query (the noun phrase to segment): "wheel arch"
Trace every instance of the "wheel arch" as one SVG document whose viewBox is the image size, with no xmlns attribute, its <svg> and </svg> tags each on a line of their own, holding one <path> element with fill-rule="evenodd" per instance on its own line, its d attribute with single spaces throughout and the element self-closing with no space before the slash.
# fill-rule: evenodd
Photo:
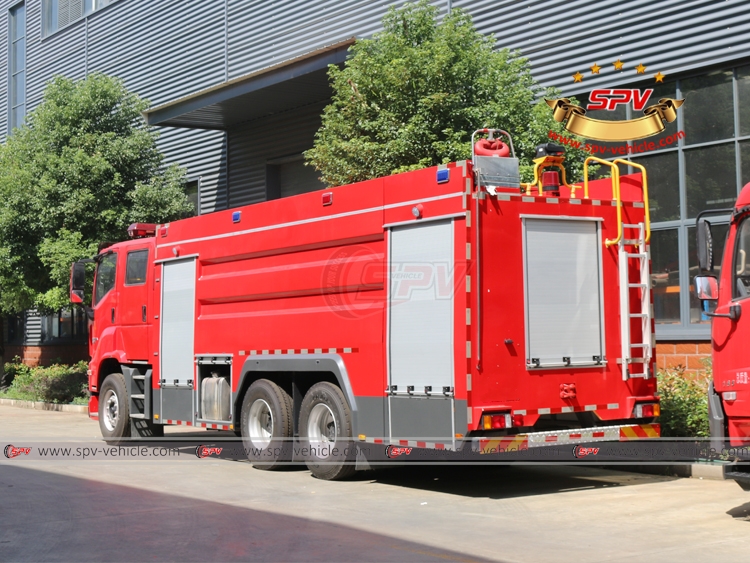
<svg viewBox="0 0 750 563">
<path fill-rule="evenodd" d="M 99 366 L 97 377 L 97 393 L 98 393 L 106 377 L 112 373 L 121 372 L 121 364 L 115 357 L 109 357 L 102 360 Z"/>
<path fill-rule="evenodd" d="M 327 381 L 338 386 L 344 394 L 356 426 L 357 412 L 357 403 L 354 395 L 346 366 L 339 354 L 318 354 L 290 355 L 281 357 L 274 355 L 257 355 L 248 357 L 242 366 L 237 386 L 233 396 L 235 419 L 239 414 L 244 394 L 254 381 L 264 378 L 272 381 L 287 391 L 295 400 L 295 419 L 298 412 L 298 403 L 302 399 L 296 397 L 292 390 L 296 385 L 304 393 L 314 384 L 323 381 Z"/>
</svg>

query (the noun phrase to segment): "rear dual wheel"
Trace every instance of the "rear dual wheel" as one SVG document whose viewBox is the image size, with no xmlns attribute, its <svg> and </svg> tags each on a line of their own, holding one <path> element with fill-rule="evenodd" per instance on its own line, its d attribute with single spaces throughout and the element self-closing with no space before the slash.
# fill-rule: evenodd
<svg viewBox="0 0 750 563">
<path fill-rule="evenodd" d="M 326 480 L 338 480 L 351 476 L 355 471 L 356 447 L 352 439 L 352 421 L 351 412 L 342 391 L 336 386 L 327 382 L 321 382 L 312 386 L 303 399 L 300 411 L 300 427 L 301 450 L 304 454 L 308 467 L 315 477 Z"/>
<path fill-rule="evenodd" d="M 352 416 L 344 395 L 338 387 L 328 382 L 321 382 L 312 386 L 303 399 L 300 410 L 299 426 L 300 442 L 299 450 L 304 458 L 308 467 L 315 477 L 326 480 L 344 479 L 355 472 L 356 447 L 352 440 Z M 258 469 L 273 470 L 285 466 L 292 460 L 293 446 L 293 402 L 288 393 L 270 380 L 260 379 L 251 385 L 244 397 L 241 413 L 241 433 L 248 458 Z"/>
</svg>

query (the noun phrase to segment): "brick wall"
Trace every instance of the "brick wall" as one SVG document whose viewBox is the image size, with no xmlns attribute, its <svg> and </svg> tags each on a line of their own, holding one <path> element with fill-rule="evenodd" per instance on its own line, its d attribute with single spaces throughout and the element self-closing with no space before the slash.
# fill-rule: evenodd
<svg viewBox="0 0 750 563">
<path fill-rule="evenodd" d="M 709 357 L 711 353 L 711 343 L 702 341 L 695 342 L 657 343 L 656 348 L 656 360 L 658 369 L 662 369 L 675 368 L 679 366 L 683 366 L 687 373 L 693 373 L 706 368 L 702 360 Z"/>
<path fill-rule="evenodd" d="M 30 366 L 48 366 L 54 363 L 59 362 L 66 364 L 73 364 L 81 360 L 89 360 L 87 344 L 79 344 L 75 345 L 26 346 L 20 345 L 5 345 L 5 362 L 11 361 L 16 356 L 20 357 L 23 363 Z"/>
</svg>

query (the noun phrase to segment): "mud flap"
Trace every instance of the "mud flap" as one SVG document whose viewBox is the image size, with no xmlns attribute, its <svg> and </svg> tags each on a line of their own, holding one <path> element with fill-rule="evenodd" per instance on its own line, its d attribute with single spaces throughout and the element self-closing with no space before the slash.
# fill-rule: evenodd
<svg viewBox="0 0 750 563">
<path fill-rule="evenodd" d="M 164 426 L 162 425 L 155 424 L 151 421 L 143 419 L 138 419 L 130 418 L 131 433 L 131 437 L 136 438 L 141 438 L 164 437 Z"/>
<path fill-rule="evenodd" d="M 726 422 L 720 396 L 714 390 L 714 383 L 710 382 L 708 392 L 708 411 L 710 435 L 710 447 L 716 452 L 720 452 L 727 447 L 727 431 Z"/>
</svg>

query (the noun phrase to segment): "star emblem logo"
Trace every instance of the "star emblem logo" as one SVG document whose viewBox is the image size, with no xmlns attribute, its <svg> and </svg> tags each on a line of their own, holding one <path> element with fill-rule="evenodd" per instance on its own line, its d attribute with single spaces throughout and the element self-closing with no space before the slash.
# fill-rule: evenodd
<svg viewBox="0 0 750 563">
<path fill-rule="evenodd" d="M 582 81 L 584 77 L 580 72 L 576 72 L 573 76 L 575 84 L 576 83 L 582 82 Z"/>
<path fill-rule="evenodd" d="M 647 67 L 639 63 L 639 65 L 635 67 L 637 74 L 644 74 Z"/>
<path fill-rule="evenodd" d="M 660 72 L 658 72 L 658 73 L 654 75 L 655 81 L 657 83 L 663 83 L 664 77 L 664 75 Z"/>
<path fill-rule="evenodd" d="M 596 75 L 600 74 L 601 67 L 594 63 L 594 65 L 590 67 L 591 73 Z"/>
<path fill-rule="evenodd" d="M 618 59 L 618 60 L 613 63 L 615 70 L 622 71 L 623 69 L 624 63 Z"/>
</svg>

